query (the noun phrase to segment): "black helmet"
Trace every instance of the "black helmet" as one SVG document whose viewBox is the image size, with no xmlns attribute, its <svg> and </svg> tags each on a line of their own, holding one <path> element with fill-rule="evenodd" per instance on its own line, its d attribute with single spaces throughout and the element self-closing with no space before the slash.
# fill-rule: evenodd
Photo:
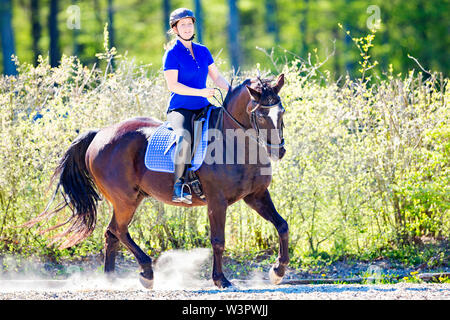
<svg viewBox="0 0 450 320">
<path fill-rule="evenodd" d="M 169 24 L 171 28 L 180 20 L 184 18 L 192 18 L 195 23 L 195 19 L 196 20 L 194 13 L 190 10 L 186 8 L 179 8 L 175 10 L 170 14 Z"/>
</svg>

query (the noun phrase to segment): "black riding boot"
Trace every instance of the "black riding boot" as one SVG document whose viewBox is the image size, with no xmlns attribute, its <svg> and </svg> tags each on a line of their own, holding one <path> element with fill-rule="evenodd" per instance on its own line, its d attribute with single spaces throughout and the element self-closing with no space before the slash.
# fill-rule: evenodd
<svg viewBox="0 0 450 320">
<path fill-rule="evenodd" d="M 186 169 L 191 160 L 191 148 L 189 143 L 181 135 L 176 143 L 175 150 L 175 155 L 174 164 L 175 168 L 174 177 L 174 187 L 172 199 L 173 202 L 182 202 L 188 204 L 192 204 L 192 197 L 189 185 L 184 183 L 183 177 Z"/>
</svg>

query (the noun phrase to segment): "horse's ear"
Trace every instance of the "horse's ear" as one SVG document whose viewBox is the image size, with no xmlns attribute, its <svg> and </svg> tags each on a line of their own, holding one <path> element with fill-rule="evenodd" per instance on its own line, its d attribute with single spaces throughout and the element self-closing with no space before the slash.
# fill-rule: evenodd
<svg viewBox="0 0 450 320">
<path fill-rule="evenodd" d="M 246 86 L 246 87 L 251 97 L 253 97 L 254 100 L 259 101 L 261 97 L 261 93 L 256 90 L 252 88 L 247 85 Z"/>
<path fill-rule="evenodd" d="M 284 75 L 283 73 L 279 75 L 277 81 L 276 85 L 273 87 L 274 91 L 278 94 L 283 86 L 284 84 Z"/>
</svg>

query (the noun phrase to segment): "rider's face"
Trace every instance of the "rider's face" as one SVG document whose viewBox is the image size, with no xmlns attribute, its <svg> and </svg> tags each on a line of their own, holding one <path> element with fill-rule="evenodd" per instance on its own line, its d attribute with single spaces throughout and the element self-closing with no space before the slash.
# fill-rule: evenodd
<svg viewBox="0 0 450 320">
<path fill-rule="evenodd" d="M 190 18 L 184 18 L 180 20 L 179 20 L 177 24 L 173 28 L 175 33 L 181 35 L 181 37 L 185 39 L 189 39 L 194 33 L 194 24 L 192 19 Z"/>
</svg>

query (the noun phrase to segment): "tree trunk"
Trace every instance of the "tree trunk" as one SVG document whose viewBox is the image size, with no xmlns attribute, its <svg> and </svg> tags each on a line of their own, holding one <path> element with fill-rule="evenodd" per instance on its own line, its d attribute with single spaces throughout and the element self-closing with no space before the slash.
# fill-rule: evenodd
<svg viewBox="0 0 450 320">
<path fill-rule="evenodd" d="M 6 75 L 16 75 L 17 73 L 16 67 L 14 62 L 12 61 L 11 56 L 15 54 L 14 32 L 12 26 L 12 0 L 0 0 L 0 31 L 1 43 L 3 58 L 3 73 Z"/>
<path fill-rule="evenodd" d="M 81 12 L 79 12 L 79 9 L 75 9 L 78 10 L 71 13 L 75 15 L 73 18 L 72 25 L 70 26 L 72 30 L 73 48 L 73 55 L 79 57 L 82 48 L 81 47 L 78 42 L 79 31 L 81 27 L 80 24 L 80 18 Z M 73 8 L 77 8 L 77 4 L 78 0 L 71 0 Z"/>
<path fill-rule="evenodd" d="M 274 35 L 274 40 L 277 45 L 279 44 L 280 40 L 279 30 L 277 18 L 277 5 L 276 0 L 265 0 L 265 5 L 266 9 L 265 12 L 266 32 Z"/>
<path fill-rule="evenodd" d="M 42 28 L 40 23 L 39 16 L 39 0 L 31 0 L 30 8 L 31 14 L 31 24 L 32 30 L 31 28 L 32 40 L 32 48 L 34 55 L 34 57 L 33 62 L 35 66 L 38 64 L 38 57 L 42 54 L 40 49 L 39 46 L 39 41 L 41 37 Z"/>
<path fill-rule="evenodd" d="M 231 65 L 236 73 L 240 67 L 241 59 L 240 47 L 239 38 L 239 12 L 236 4 L 237 0 L 228 0 L 229 8 L 229 22 L 228 31 L 229 41 L 230 55 Z"/>
<path fill-rule="evenodd" d="M 49 53 L 50 63 L 51 67 L 58 67 L 61 57 L 59 45 L 59 33 L 57 15 L 58 17 L 58 0 L 50 0 L 50 9 L 48 19 L 48 24 L 50 40 Z"/>
<path fill-rule="evenodd" d="M 308 9 L 309 4 L 308 0 L 304 0 L 303 3 L 303 7 L 301 11 L 301 16 L 302 16 L 300 24 L 300 30 L 302 42 L 302 47 L 300 52 L 300 56 L 303 58 L 307 58 L 308 52 L 307 37 L 308 23 L 307 25 Z"/>
<path fill-rule="evenodd" d="M 111 48 L 116 46 L 115 41 L 114 21 L 114 15 L 113 0 L 108 0 L 108 23 L 109 43 L 109 47 Z"/>
<path fill-rule="evenodd" d="M 114 13 L 113 0 L 108 0 L 108 6 L 107 10 L 108 14 L 108 22 L 109 44 L 109 48 L 111 48 L 116 47 L 115 40 L 114 18 Z M 113 57 L 111 60 L 111 67 L 113 71 L 115 68 L 115 62 Z"/>
<path fill-rule="evenodd" d="M 196 27 L 196 31 L 197 37 L 199 43 L 203 43 L 203 14 L 201 0 L 196 0 L 194 1 L 195 5 Z"/>
<path fill-rule="evenodd" d="M 348 54 L 344 56 L 345 62 L 345 70 L 347 74 L 352 75 L 355 69 L 355 64 L 354 64 L 350 54 L 353 49 L 353 45 L 354 45 L 350 36 L 349 35 L 345 35 L 344 40 L 345 48 L 345 52 Z M 350 29 L 349 25 L 351 24 L 347 21 L 350 21 L 351 17 L 346 17 L 346 22 L 345 20 L 343 24 L 345 31 L 349 31 Z M 351 5 L 350 0 L 345 0 L 345 6 L 346 6 L 350 7 Z"/>
<path fill-rule="evenodd" d="M 164 0 L 163 3 L 163 29 L 166 35 L 166 40 L 169 41 L 170 39 L 169 33 L 168 35 L 167 32 L 170 28 L 169 22 L 170 14 L 170 0 Z"/>
<path fill-rule="evenodd" d="M 342 72 L 341 69 L 340 60 L 339 58 L 341 55 L 338 48 L 340 48 L 340 46 L 336 45 L 336 52 L 333 58 L 334 64 L 334 79 L 336 80 L 340 77 Z M 337 44 L 341 43 L 342 41 L 340 35 L 339 30 L 335 25 L 332 30 L 333 39 L 335 40 Z"/>
</svg>

